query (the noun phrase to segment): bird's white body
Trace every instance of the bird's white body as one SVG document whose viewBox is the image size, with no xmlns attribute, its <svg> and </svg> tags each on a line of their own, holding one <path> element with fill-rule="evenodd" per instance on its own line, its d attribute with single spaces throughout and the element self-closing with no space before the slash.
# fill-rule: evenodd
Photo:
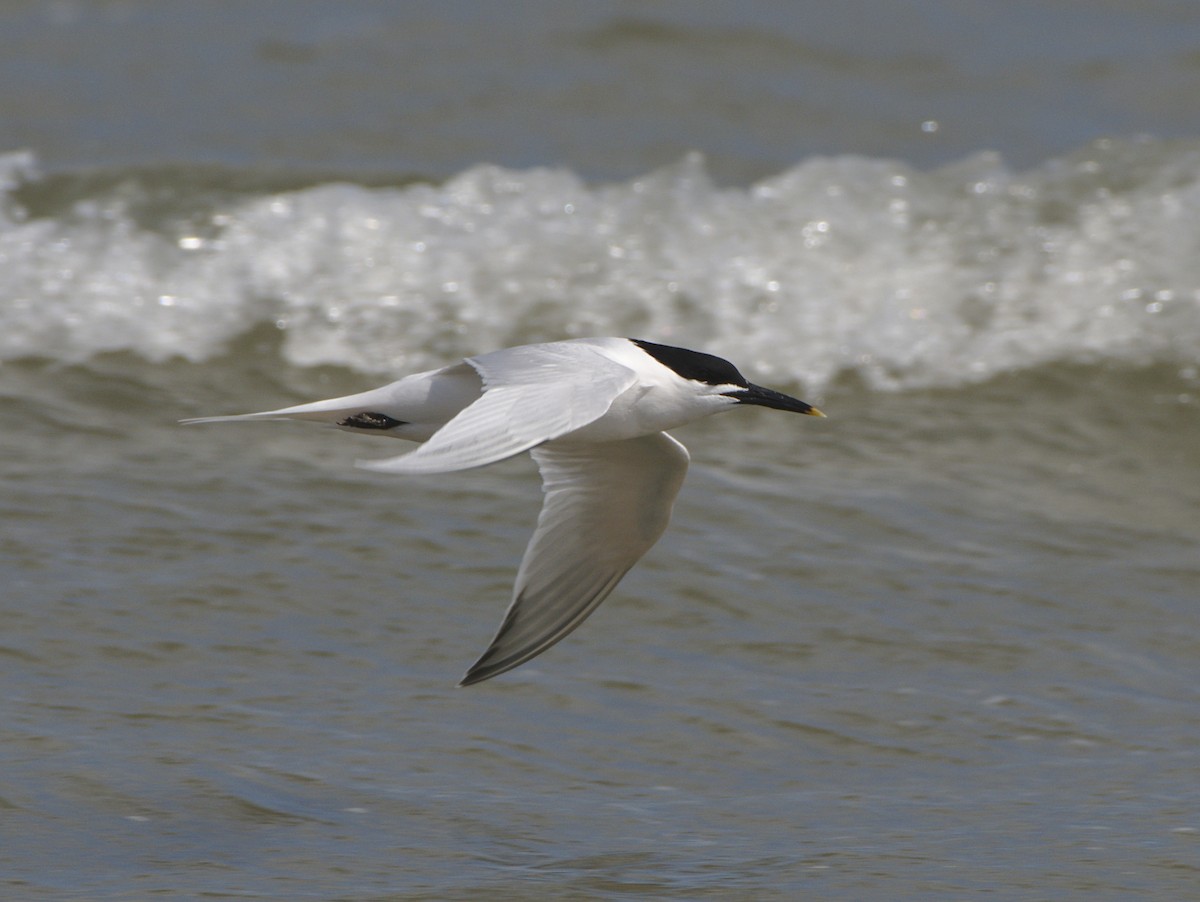
<svg viewBox="0 0 1200 902">
<path fill-rule="evenodd" d="M 411 375 L 389 385 L 350 396 L 248 415 L 203 418 L 186 422 L 287 419 L 310 420 L 422 443 L 409 454 L 359 465 L 383 472 L 410 474 L 443 472 L 483 466 L 530 450 L 542 471 L 546 501 L 517 576 L 512 604 L 493 643 L 464 679 L 463 684 L 481 681 L 523 663 L 559 640 L 584 620 L 664 531 L 689 461 L 685 448 L 664 432 L 742 403 L 820 415 L 811 405 L 749 383 L 729 362 L 702 353 L 623 338 L 589 338 L 517 347 L 480 355 L 441 369 Z"/>
</svg>

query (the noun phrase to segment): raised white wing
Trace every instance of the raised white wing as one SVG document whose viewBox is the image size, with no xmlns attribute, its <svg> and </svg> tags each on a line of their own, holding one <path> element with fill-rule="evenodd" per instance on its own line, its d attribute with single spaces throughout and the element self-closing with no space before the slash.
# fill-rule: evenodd
<svg viewBox="0 0 1200 902">
<path fill-rule="evenodd" d="M 531 452 L 541 470 L 546 497 L 535 532 L 527 548 L 519 570 L 510 607 L 490 647 L 468 671 L 459 685 L 476 683 L 511 669 L 543 652 L 575 629 L 607 596 L 628 571 L 658 539 L 669 522 L 672 507 L 686 473 L 689 456 L 684 446 L 664 432 L 622 441 L 576 445 L 568 443 L 544 445 Z"/>
<path fill-rule="evenodd" d="M 481 375 L 485 387 L 482 396 L 462 410 L 417 450 L 391 459 L 358 462 L 360 467 L 381 472 L 411 474 L 445 472 L 473 468 L 503 460 L 589 424 L 606 413 L 616 398 L 637 381 L 635 371 L 615 362 L 586 344 L 566 342 L 512 348 L 466 359 Z"/>
</svg>

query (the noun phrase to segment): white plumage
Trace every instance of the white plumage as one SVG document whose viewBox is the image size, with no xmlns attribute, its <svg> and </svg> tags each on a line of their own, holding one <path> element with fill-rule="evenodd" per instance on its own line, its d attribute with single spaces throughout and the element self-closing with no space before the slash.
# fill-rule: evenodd
<svg viewBox="0 0 1200 902">
<path fill-rule="evenodd" d="M 284 419 L 309 420 L 422 443 L 415 451 L 385 460 L 359 461 L 359 466 L 385 473 L 414 474 L 446 472 L 484 466 L 530 450 L 542 474 L 545 502 L 519 569 L 510 606 L 490 647 L 465 675 L 460 685 L 475 683 L 512 669 L 555 644 L 585 619 L 664 532 L 687 469 L 688 451 L 664 431 L 743 403 L 820 416 L 820 411 L 802 401 L 749 383 L 730 362 L 708 354 L 625 338 L 592 338 L 522 346 L 481 355 L 359 394 L 253 414 L 184 420 L 189 423 Z"/>
</svg>

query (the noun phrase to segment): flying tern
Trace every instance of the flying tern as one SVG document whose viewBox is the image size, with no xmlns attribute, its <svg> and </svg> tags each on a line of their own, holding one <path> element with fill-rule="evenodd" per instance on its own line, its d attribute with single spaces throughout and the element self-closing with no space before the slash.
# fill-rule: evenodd
<svg viewBox="0 0 1200 902">
<path fill-rule="evenodd" d="M 395 437 L 421 443 L 415 450 L 393 458 L 357 462 L 361 468 L 393 474 L 439 473 L 480 467 L 529 451 L 540 469 L 545 497 L 535 530 L 518 569 L 511 603 L 490 646 L 465 674 L 459 685 L 478 683 L 516 667 L 547 650 L 581 624 L 664 532 L 690 459 L 686 448 L 664 431 L 743 404 L 823 417 L 823 413 L 808 403 L 749 382 L 733 364 L 715 355 L 640 340 L 610 337 L 567 340 L 515 347 L 474 356 L 444 368 L 411 375 L 385 386 L 357 394 L 251 414 L 188 419 L 184 423 L 295 419 L 320 422 L 349 431 Z"/>
</svg>

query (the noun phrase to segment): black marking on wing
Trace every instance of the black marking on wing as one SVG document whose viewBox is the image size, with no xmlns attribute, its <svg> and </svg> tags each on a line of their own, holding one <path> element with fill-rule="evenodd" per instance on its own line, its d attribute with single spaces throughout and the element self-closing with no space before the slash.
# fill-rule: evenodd
<svg viewBox="0 0 1200 902">
<path fill-rule="evenodd" d="M 634 339 L 630 340 L 661 363 L 675 372 L 683 378 L 712 385 L 735 385 L 746 387 L 749 383 L 733 364 L 722 358 L 701 352 Z"/>
<path fill-rule="evenodd" d="M 350 416 L 338 422 L 338 426 L 375 430 L 388 430 L 404 424 L 404 422 L 378 412 L 361 412 Z"/>
</svg>

